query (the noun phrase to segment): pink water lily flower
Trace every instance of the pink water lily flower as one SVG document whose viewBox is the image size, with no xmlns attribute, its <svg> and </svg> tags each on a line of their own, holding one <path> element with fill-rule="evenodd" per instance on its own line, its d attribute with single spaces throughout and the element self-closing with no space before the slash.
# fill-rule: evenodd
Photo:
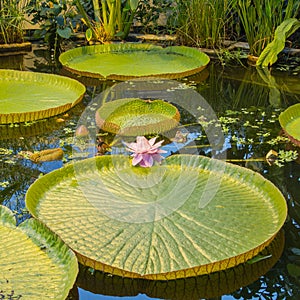
<svg viewBox="0 0 300 300">
<path fill-rule="evenodd" d="M 156 137 L 152 138 L 149 140 L 143 136 L 137 136 L 136 141 L 136 143 L 124 143 L 127 147 L 127 151 L 133 152 L 132 157 L 133 157 L 132 164 L 134 166 L 138 165 L 138 164 L 142 167 L 151 167 L 155 161 L 159 163 L 160 163 L 163 158 L 160 154 L 162 153 L 166 153 L 168 151 L 166 151 L 159 149 L 164 141 L 163 140 L 155 144 Z"/>
</svg>

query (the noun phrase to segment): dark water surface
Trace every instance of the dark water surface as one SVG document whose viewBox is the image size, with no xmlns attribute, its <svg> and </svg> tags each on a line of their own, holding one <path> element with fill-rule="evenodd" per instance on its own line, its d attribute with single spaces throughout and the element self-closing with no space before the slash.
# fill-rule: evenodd
<svg viewBox="0 0 300 300">
<path fill-rule="evenodd" d="M 286 198 L 289 214 L 284 227 L 284 234 L 279 235 L 269 250 L 272 254 L 272 259 L 264 259 L 258 267 L 244 265 L 228 271 L 183 280 L 154 282 L 143 280 L 135 280 L 111 276 L 82 267 L 75 286 L 70 293 L 69 299 L 140 299 L 300 299 L 300 161 L 288 161 L 287 151 L 298 151 L 282 137 L 278 117 L 285 108 L 300 101 L 300 74 L 290 74 L 275 69 L 270 73 L 259 71 L 252 67 L 238 65 L 234 66 L 230 65 L 223 67 L 211 61 L 208 68 L 196 75 L 179 81 L 181 88 L 191 87 L 201 95 L 213 109 L 222 125 L 225 139 L 221 152 L 226 152 L 227 160 L 258 172 L 270 180 L 279 188 Z M 19 223 L 29 217 L 24 202 L 26 190 L 40 175 L 51 171 L 74 159 L 72 152 L 74 133 L 81 115 L 87 106 L 103 91 L 117 83 L 94 80 L 86 81 L 87 91 L 84 101 L 68 112 L 68 116 L 60 116 L 30 124 L 14 124 L 0 127 L 0 203 L 15 211 Z M 32 52 L 22 57 L 0 59 L 0 68 L 12 68 L 51 73 L 61 73 L 60 66 L 53 61 L 50 54 L 42 47 L 35 45 Z M 191 99 L 185 99 L 187 109 L 181 109 L 182 122 L 195 136 L 193 147 L 189 143 L 182 149 L 182 153 L 197 153 L 211 156 L 209 141 L 200 125 L 195 125 L 199 120 L 192 114 L 197 111 L 197 116 L 203 121 L 198 103 L 194 103 Z M 63 161 L 46 162 L 38 164 L 22 158 L 17 154 L 21 151 L 37 151 L 61 146 L 65 153 Z M 281 153 L 282 162 L 270 166 L 264 159 L 270 149 Z M 9 59 L 13 60 L 11 65 Z"/>
</svg>

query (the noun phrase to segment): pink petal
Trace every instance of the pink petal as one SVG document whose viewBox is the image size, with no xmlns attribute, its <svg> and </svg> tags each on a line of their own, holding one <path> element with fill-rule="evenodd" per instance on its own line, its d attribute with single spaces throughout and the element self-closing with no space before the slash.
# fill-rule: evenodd
<svg viewBox="0 0 300 300">
<path fill-rule="evenodd" d="M 160 149 L 156 152 L 159 153 L 166 153 L 169 152 L 161 149 Z"/>
<path fill-rule="evenodd" d="M 159 149 L 151 149 L 146 152 L 149 154 L 154 154 L 158 153 Z"/>
<path fill-rule="evenodd" d="M 154 162 L 152 156 L 148 154 L 144 154 L 143 156 L 143 160 L 140 162 L 140 166 L 145 167 L 150 167 L 152 166 Z"/>
<path fill-rule="evenodd" d="M 151 146 L 153 146 L 157 137 L 153 137 L 155 138 L 152 138 L 148 141 Z"/>
<path fill-rule="evenodd" d="M 143 155 L 141 154 L 134 154 L 133 156 L 132 165 L 135 166 L 140 163 L 143 159 Z"/>
<path fill-rule="evenodd" d="M 160 141 L 153 145 L 152 148 L 156 148 L 161 147 L 163 142 L 165 141 L 163 140 L 161 141 Z"/>
<path fill-rule="evenodd" d="M 155 161 L 159 163 L 161 163 L 162 159 L 164 159 L 164 157 L 160 156 L 162 155 L 156 154 L 151 157 L 155 160 L 153 161 Z"/>
<path fill-rule="evenodd" d="M 147 152 L 151 147 L 151 145 L 150 145 L 148 140 L 143 136 L 137 136 L 136 140 L 137 142 L 137 147 L 136 152 L 143 153 L 143 152 Z"/>
<path fill-rule="evenodd" d="M 152 149 L 148 151 L 147 152 L 147 153 L 152 154 L 163 153 L 167 153 L 167 151 L 160 149 L 154 148 L 156 149 Z"/>
<path fill-rule="evenodd" d="M 137 143 L 129 143 L 123 142 L 125 146 L 126 146 L 128 151 L 132 152 L 136 152 L 137 150 Z"/>
</svg>

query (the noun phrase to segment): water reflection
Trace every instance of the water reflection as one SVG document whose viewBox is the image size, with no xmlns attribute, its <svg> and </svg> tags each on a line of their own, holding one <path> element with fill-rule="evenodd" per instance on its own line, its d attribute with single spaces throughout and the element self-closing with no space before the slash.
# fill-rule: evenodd
<svg viewBox="0 0 300 300">
<path fill-rule="evenodd" d="M 252 107 L 263 107 L 274 106 L 284 108 L 300 101 L 300 78 L 296 76 L 290 76 L 277 72 L 274 74 L 267 71 L 258 71 L 254 68 L 247 68 L 240 66 L 231 66 L 224 68 L 214 65 L 210 65 L 210 75 L 208 79 L 200 83 L 196 86 L 197 90 L 211 105 L 217 111 L 221 112 L 227 109 L 238 109 Z"/>
</svg>

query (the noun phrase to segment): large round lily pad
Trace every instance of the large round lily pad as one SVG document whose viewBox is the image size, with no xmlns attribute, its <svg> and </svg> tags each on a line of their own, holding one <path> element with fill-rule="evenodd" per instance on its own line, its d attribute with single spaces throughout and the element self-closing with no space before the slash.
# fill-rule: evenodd
<svg viewBox="0 0 300 300">
<path fill-rule="evenodd" d="M 149 44 L 139 44 L 126 43 L 122 44 L 114 44 L 87 46 L 72 49 L 65 52 L 60 55 L 59 60 L 65 68 L 75 74 L 97 78 L 123 80 L 139 77 L 160 77 L 173 79 L 187 76 L 195 74 L 204 69 L 208 64 L 210 60 L 206 54 L 196 49 L 183 46 L 175 46 L 164 48 Z"/>
<path fill-rule="evenodd" d="M 167 281 L 158 281 L 126 278 L 112 275 L 98 271 L 91 273 L 88 267 L 84 267 L 80 265 L 79 273 L 76 282 L 77 286 L 92 293 L 106 295 L 121 297 L 136 296 L 139 294 L 145 294 L 151 298 L 160 299 L 185 300 L 214 299 L 233 292 L 240 288 L 251 284 L 269 271 L 279 259 L 282 254 L 284 246 L 284 234 L 282 230 L 276 235 L 274 240 L 257 256 L 251 260 L 236 267 L 206 275 Z"/>
<path fill-rule="evenodd" d="M 270 182 L 257 173 L 244 168 L 201 156 L 185 155 L 174 155 L 166 159 L 163 165 L 148 168 L 132 167 L 129 157 L 115 155 L 86 159 L 52 172 L 38 179 L 29 189 L 26 196 L 26 205 L 30 212 L 58 235 L 76 252 L 81 263 L 103 271 L 127 277 L 167 280 L 199 275 L 230 268 L 251 259 L 269 244 L 284 223 L 287 212 L 286 201 L 278 189 Z M 205 191 L 213 195 L 211 200 L 204 208 L 199 204 Z"/>
<path fill-rule="evenodd" d="M 63 113 L 81 101 L 86 90 L 84 85 L 73 79 L 66 77 L 57 75 L 23 71 L 9 70 L 0 70 L 0 124 L 6 124 L 32 121 L 46 118 Z"/>
<path fill-rule="evenodd" d="M 57 300 L 66 298 L 76 279 L 78 271 L 78 265 L 76 257 L 72 251 L 64 244 L 58 236 L 54 234 L 44 225 L 37 220 L 33 219 L 27 220 L 16 227 L 16 221 L 11 211 L 4 206 L 0 206 L 0 275 L 0 299 L 22 299 L 26 300 L 55 299 Z"/>
<path fill-rule="evenodd" d="M 279 115 L 279 121 L 281 126 L 288 136 L 292 142 L 299 146 L 300 146 L 300 103 L 299 103 L 289 107 Z"/>
<path fill-rule="evenodd" d="M 161 133 L 172 129 L 177 126 L 180 119 L 180 115 L 178 110 L 174 105 L 162 100 L 145 100 L 137 98 L 127 98 L 123 99 L 120 99 L 105 103 L 96 111 L 96 123 L 102 130 L 121 135 L 129 135 L 133 136 L 153 134 Z"/>
</svg>

